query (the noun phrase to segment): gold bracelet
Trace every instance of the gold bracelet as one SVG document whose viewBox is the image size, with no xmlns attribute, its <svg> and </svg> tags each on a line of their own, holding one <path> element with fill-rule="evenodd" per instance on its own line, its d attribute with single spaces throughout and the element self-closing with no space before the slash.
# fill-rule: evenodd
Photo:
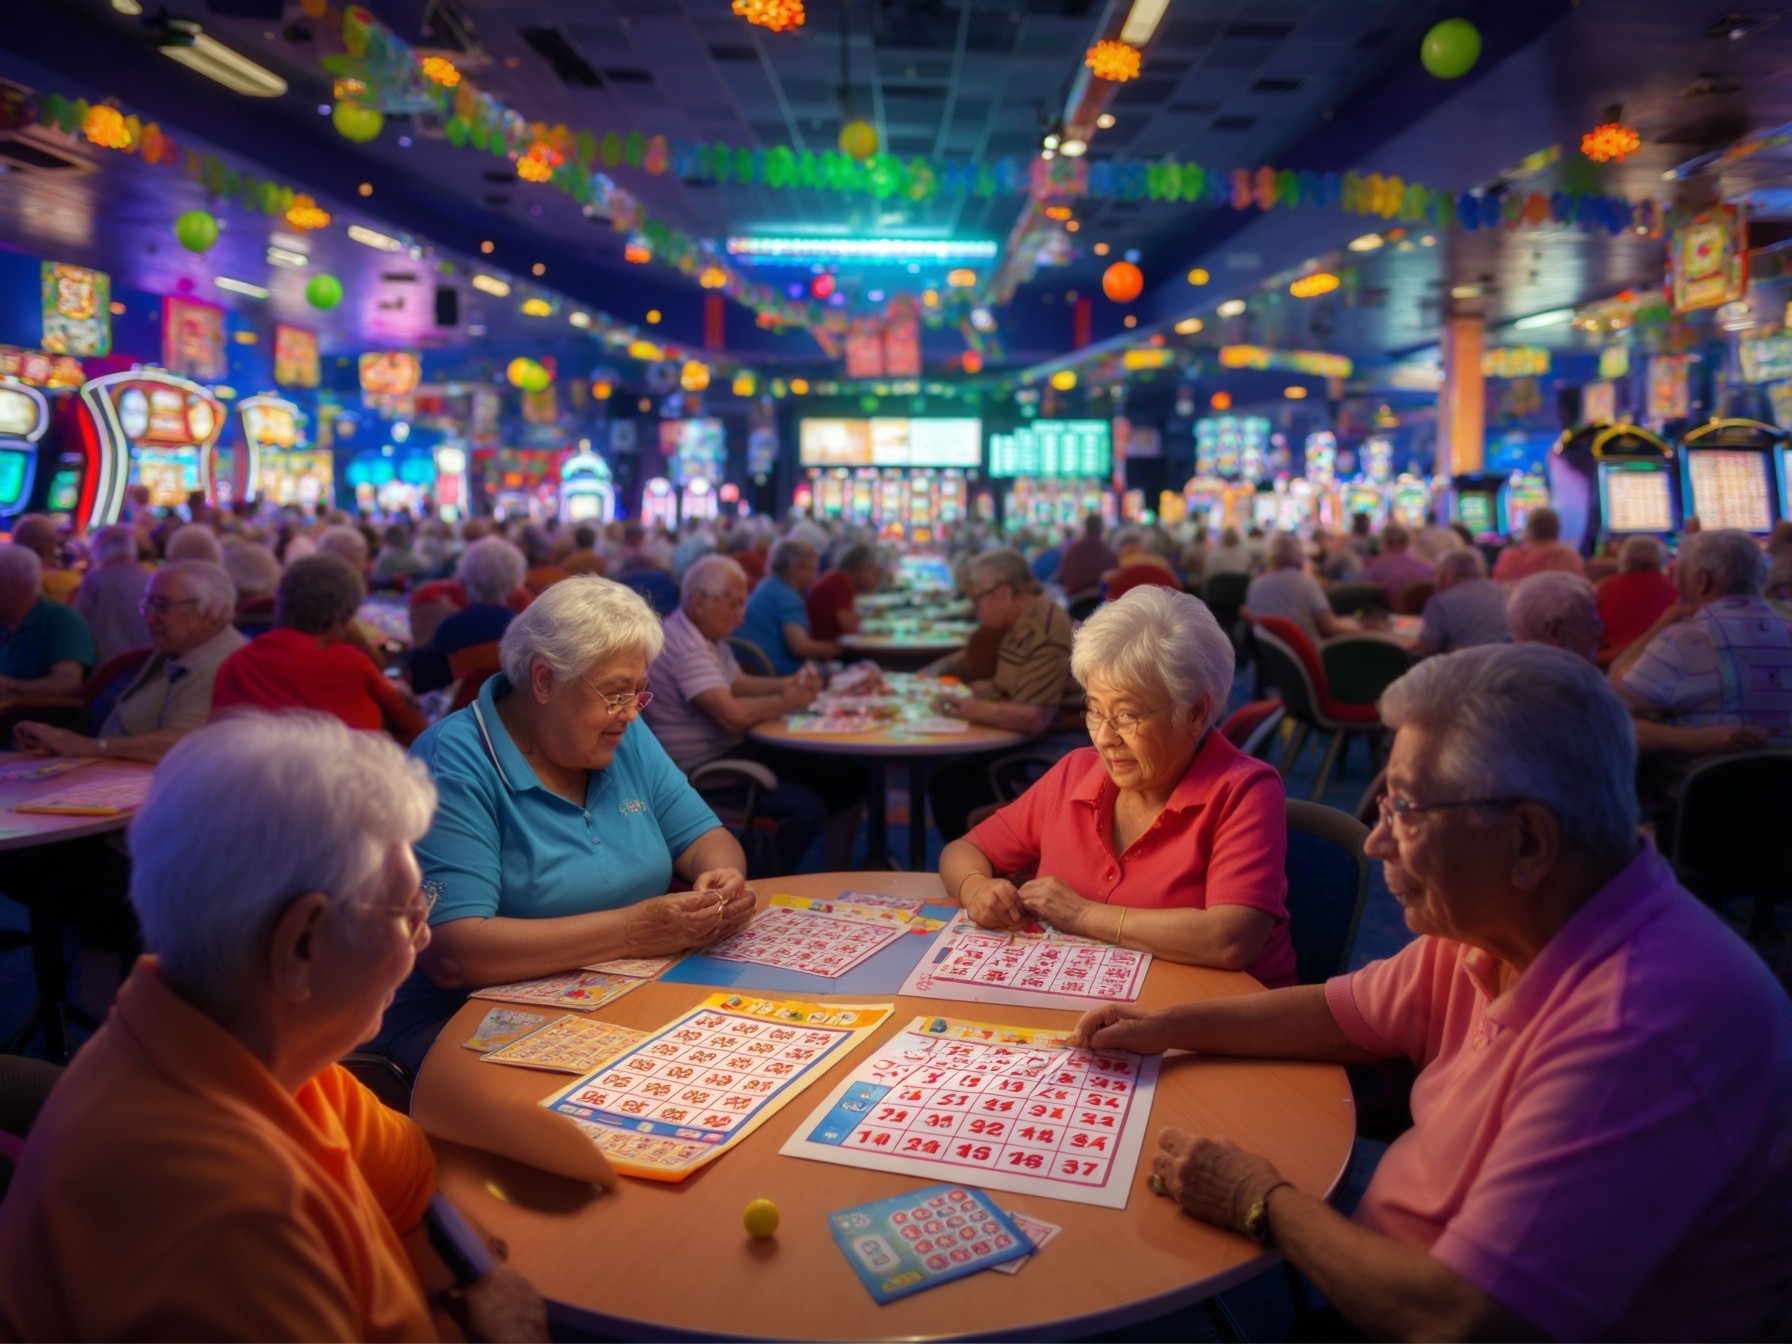
<svg viewBox="0 0 1792 1344">
<path fill-rule="evenodd" d="M 958 888 L 955 898 L 958 904 L 963 905 L 963 891 L 968 882 L 972 877 L 979 876 L 990 876 L 992 875 L 979 873 L 974 870 L 963 877 Z"/>
<path fill-rule="evenodd" d="M 1127 907 L 1122 907 L 1113 940 L 1114 946 L 1120 946 L 1122 938 L 1124 925 L 1124 921 L 1127 911 Z"/>
</svg>

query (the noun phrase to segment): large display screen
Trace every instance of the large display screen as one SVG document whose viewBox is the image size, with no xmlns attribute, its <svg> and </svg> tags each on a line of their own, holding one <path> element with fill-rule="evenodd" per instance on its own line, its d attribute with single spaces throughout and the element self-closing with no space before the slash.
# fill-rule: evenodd
<svg viewBox="0 0 1792 1344">
<path fill-rule="evenodd" d="M 1666 467 L 1652 464 L 1639 466 L 1605 463 L 1599 469 L 1602 510 L 1606 532 L 1667 534 L 1674 530 L 1672 499 Z"/>
<path fill-rule="evenodd" d="M 879 417 L 868 419 L 803 419 L 799 425 L 799 457 L 802 465 L 825 467 L 940 467 L 979 468 L 982 460 L 982 422 L 974 418 L 918 419 Z"/>
<path fill-rule="evenodd" d="M 1751 451 L 1692 450 L 1685 455 L 1691 492 L 1688 510 L 1698 515 L 1704 527 L 1714 529 L 1737 529 L 1759 535 L 1771 531 L 1772 521 L 1768 459 L 1764 453 Z"/>
<path fill-rule="evenodd" d="M 1010 434 L 992 434 L 989 473 L 990 477 L 1106 477 L 1112 471 L 1112 435 L 1110 422 L 1099 420 L 1039 420 L 1023 425 Z"/>
<path fill-rule="evenodd" d="M 1493 513 L 1494 497 L 1484 492 L 1468 491 L 1460 494 L 1458 498 L 1458 520 L 1476 536 L 1496 531 Z"/>
</svg>

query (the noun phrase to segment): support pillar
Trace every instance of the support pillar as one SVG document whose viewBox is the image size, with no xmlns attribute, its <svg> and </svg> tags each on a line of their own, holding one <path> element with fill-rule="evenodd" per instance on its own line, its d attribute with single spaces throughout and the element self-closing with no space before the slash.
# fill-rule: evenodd
<svg viewBox="0 0 1792 1344">
<path fill-rule="evenodd" d="M 1440 395 L 1437 472 L 1446 477 L 1483 471 L 1485 458 L 1485 381 L 1482 364 L 1485 345 L 1485 320 L 1479 315 L 1453 315 L 1445 318 L 1442 334 L 1444 380 Z"/>
</svg>

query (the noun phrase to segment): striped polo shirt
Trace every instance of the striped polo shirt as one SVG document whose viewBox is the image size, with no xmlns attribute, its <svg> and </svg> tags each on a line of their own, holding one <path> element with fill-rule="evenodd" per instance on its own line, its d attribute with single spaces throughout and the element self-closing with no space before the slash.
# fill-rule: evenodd
<svg viewBox="0 0 1792 1344">
<path fill-rule="evenodd" d="M 1666 722 L 1681 726 L 1752 725 L 1768 730 L 1777 744 L 1792 743 L 1792 626 L 1761 596 L 1729 596 L 1714 600 L 1685 620 L 1661 632 L 1623 678 L 1623 690 L 1661 714 Z"/>
</svg>

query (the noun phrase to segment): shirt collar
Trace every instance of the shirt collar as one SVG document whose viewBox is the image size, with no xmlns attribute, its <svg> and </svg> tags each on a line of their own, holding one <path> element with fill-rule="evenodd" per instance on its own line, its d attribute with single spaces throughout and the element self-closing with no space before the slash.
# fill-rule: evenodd
<svg viewBox="0 0 1792 1344">
<path fill-rule="evenodd" d="M 1520 1029 L 1531 1020 L 1562 981 L 1578 978 L 1646 923 L 1657 917 L 1674 896 L 1678 885 L 1671 870 L 1646 837 L 1637 855 L 1558 930 L 1504 998 L 1495 1000 L 1488 1008 L 1488 1017 L 1505 1028 Z"/>
<path fill-rule="evenodd" d="M 496 701 L 514 690 L 511 684 L 501 671 L 486 679 L 473 706 L 474 722 L 484 748 L 506 786 L 514 793 L 532 789 L 568 805 L 572 804 L 542 784 L 532 766 L 513 741 L 496 708 Z M 610 770 L 588 769 L 587 808 L 607 785 Z"/>
<path fill-rule="evenodd" d="M 1208 727 L 1190 765 L 1165 804 L 1165 812 L 1186 812 L 1206 805 L 1219 781 L 1228 771 L 1237 752 L 1225 738 Z M 1101 761 L 1096 748 L 1093 766 L 1070 794 L 1073 801 L 1099 806 L 1118 792 Z"/>
</svg>

